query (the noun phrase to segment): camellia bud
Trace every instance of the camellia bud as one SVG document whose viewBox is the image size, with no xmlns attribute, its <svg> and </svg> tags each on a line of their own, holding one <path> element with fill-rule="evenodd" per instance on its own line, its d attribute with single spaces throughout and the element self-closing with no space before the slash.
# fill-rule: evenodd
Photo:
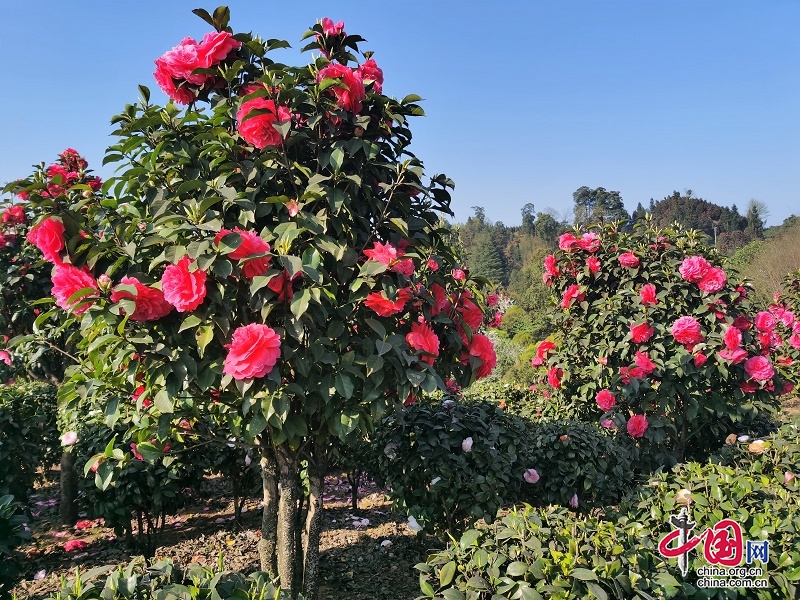
<svg viewBox="0 0 800 600">
<path fill-rule="evenodd" d="M 788 484 L 795 479 L 795 475 L 791 472 L 788 471 L 784 473 L 784 480 L 785 484 Z"/>
<path fill-rule="evenodd" d="M 676 493 L 675 499 L 676 503 L 683 505 L 689 505 L 692 501 L 692 495 L 690 490 L 684 488 L 680 490 Z"/>
<path fill-rule="evenodd" d="M 725 440 L 726 445 L 734 445 L 737 441 L 737 435 L 733 433 L 729 435 L 728 435 Z"/>
<path fill-rule="evenodd" d="M 104 273 L 99 276 L 97 280 L 98 286 L 101 292 L 107 293 L 111 290 L 112 284 L 112 280 L 108 275 Z"/>
</svg>

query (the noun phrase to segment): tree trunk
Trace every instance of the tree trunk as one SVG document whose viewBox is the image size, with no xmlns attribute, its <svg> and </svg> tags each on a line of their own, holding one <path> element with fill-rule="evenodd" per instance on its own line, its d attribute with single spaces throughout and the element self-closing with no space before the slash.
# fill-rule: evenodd
<svg viewBox="0 0 800 600">
<path fill-rule="evenodd" d="M 322 522 L 321 518 L 323 506 L 324 478 L 327 466 L 327 458 L 324 445 L 321 441 L 316 441 L 313 452 L 308 462 L 309 492 L 308 507 L 303 534 L 303 594 L 309 600 L 316 600 L 319 588 L 319 551 Z"/>
<path fill-rule="evenodd" d="M 264 503 L 262 517 L 261 538 L 258 543 L 258 550 L 261 570 L 267 573 L 273 580 L 278 576 L 277 553 L 278 496 L 277 466 L 274 452 L 269 440 L 261 437 L 261 457 L 260 461 L 262 478 L 263 498 Z"/>
<path fill-rule="evenodd" d="M 299 455 L 285 444 L 275 447 L 280 488 L 280 493 L 278 505 L 277 534 L 277 563 L 281 586 L 285 590 L 289 592 L 291 598 L 295 597 L 302 583 L 302 574 L 299 569 L 298 542 L 298 509 L 301 492 L 299 477 Z"/>
<path fill-rule="evenodd" d="M 59 506 L 60 520 L 61 524 L 72 526 L 77 522 L 78 518 L 77 493 L 78 487 L 78 476 L 75 466 L 75 454 L 72 452 L 63 452 L 61 456 L 60 467 L 60 499 Z"/>
</svg>

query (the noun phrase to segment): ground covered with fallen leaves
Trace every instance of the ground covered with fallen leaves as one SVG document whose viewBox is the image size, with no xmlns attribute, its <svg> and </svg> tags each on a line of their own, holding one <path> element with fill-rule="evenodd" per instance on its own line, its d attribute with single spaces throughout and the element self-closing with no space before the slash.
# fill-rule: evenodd
<svg viewBox="0 0 800 600">
<path fill-rule="evenodd" d="M 440 544 L 436 539 L 419 537 L 407 527 L 406 517 L 392 510 L 384 492 L 369 483 L 360 488 L 358 511 L 351 508 L 351 487 L 344 476 L 329 476 L 326 480 L 323 532 L 321 542 L 321 564 L 322 580 L 320 600 L 345 598 L 355 600 L 409 600 L 419 597 L 418 573 L 412 568 Z M 82 519 L 77 527 L 59 526 L 57 500 L 59 492 L 57 483 L 50 483 L 39 488 L 30 502 L 34 517 L 31 522 L 32 539 L 17 550 L 24 558 L 24 577 L 12 590 L 21 600 L 45 598 L 59 589 L 62 576 L 73 577 L 77 567 L 84 571 L 100 565 L 125 565 L 136 556 L 123 539 L 117 539 L 112 528 L 106 528 L 101 520 Z M 207 566 L 216 566 L 221 558 L 224 568 L 248 573 L 258 569 L 257 543 L 260 535 L 261 506 L 258 498 L 247 499 L 240 521 L 234 518 L 232 498 L 225 482 L 216 477 L 204 481 L 197 496 L 187 508 L 168 520 L 159 540 L 154 559 L 170 558 L 183 565 L 197 563 Z"/>
</svg>

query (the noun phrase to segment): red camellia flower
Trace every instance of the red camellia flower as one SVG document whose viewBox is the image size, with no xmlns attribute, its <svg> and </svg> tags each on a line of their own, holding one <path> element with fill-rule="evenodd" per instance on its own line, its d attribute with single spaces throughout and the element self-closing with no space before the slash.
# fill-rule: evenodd
<svg viewBox="0 0 800 600">
<path fill-rule="evenodd" d="M 547 340 L 543 341 L 537 346 L 536 355 L 532 360 L 532 367 L 537 367 L 542 365 L 547 358 L 550 353 L 556 349 L 556 345 L 552 341 Z"/>
<path fill-rule="evenodd" d="M 633 415 L 628 421 L 626 428 L 629 434 L 630 435 L 635 438 L 642 438 L 649 426 L 647 419 L 645 415 Z"/>
<path fill-rule="evenodd" d="M 27 240 L 38 248 L 43 254 L 45 259 L 57 265 L 64 264 L 59 254 L 65 247 L 64 237 L 65 229 L 63 223 L 59 220 L 52 217 L 48 217 L 28 231 Z"/>
<path fill-rule="evenodd" d="M 413 275 L 415 268 L 413 259 L 402 259 L 397 261 L 391 268 L 392 271 L 407 276 L 405 277 L 410 277 Z"/>
<path fill-rule="evenodd" d="M 645 343 L 651 338 L 655 329 L 646 322 L 638 325 L 631 323 L 630 326 L 630 330 L 633 343 Z"/>
<path fill-rule="evenodd" d="M 344 22 L 340 20 L 336 24 L 329 17 L 324 17 L 321 21 L 322 26 L 324 34 L 328 36 L 334 36 L 345 35 L 344 28 Z"/>
<path fill-rule="evenodd" d="M 770 360 L 763 356 L 755 356 L 750 358 L 745 362 L 744 369 L 750 379 L 754 379 L 758 381 L 767 381 L 773 378 L 775 372 Z"/>
<path fill-rule="evenodd" d="M 482 334 L 475 334 L 469 344 L 468 353 L 462 354 L 461 361 L 464 364 L 469 364 L 469 357 L 476 357 L 480 359 L 482 363 L 476 372 L 476 380 L 489 376 L 496 365 L 497 359 L 493 344 L 489 338 Z"/>
<path fill-rule="evenodd" d="M 452 274 L 453 278 L 458 281 L 462 281 L 466 279 L 466 274 L 464 270 L 456 268 L 457 269 L 453 269 Z"/>
<path fill-rule="evenodd" d="M 577 240 L 573 234 L 569 233 L 564 233 L 559 238 L 559 248 L 564 251 L 569 252 L 575 247 L 577 246 Z"/>
<path fill-rule="evenodd" d="M 237 112 L 236 118 L 238 123 L 238 130 L 240 134 L 247 142 L 260 149 L 272 146 L 280 146 L 283 139 L 282 134 L 274 127 L 274 123 L 291 121 L 291 112 L 284 106 L 275 106 L 275 101 L 260 97 L 245 101 Z M 263 110 L 268 112 L 249 117 L 250 113 L 256 110 Z"/>
<path fill-rule="evenodd" d="M 601 263 L 599 259 L 595 256 L 591 256 L 586 259 L 586 263 L 591 273 L 594 274 L 598 272 L 601 268 Z"/>
<path fill-rule="evenodd" d="M 544 262 L 543 284 L 550 286 L 552 283 L 552 279 L 561 275 L 561 271 L 558 269 L 556 257 L 551 254 L 545 257 Z"/>
<path fill-rule="evenodd" d="M 277 302 L 292 302 L 294 291 L 293 282 L 302 276 L 302 272 L 298 272 L 291 278 L 288 271 L 284 270 L 283 272 L 273 277 L 267 284 L 268 288 L 277 294 Z"/>
<path fill-rule="evenodd" d="M 555 367 L 551 367 L 548 371 L 547 376 L 547 380 L 549 385 L 558 390 L 561 386 L 561 380 L 563 376 L 563 370 Z"/>
<path fill-rule="evenodd" d="M 89 303 L 84 303 L 86 299 L 93 297 L 99 290 L 96 280 L 89 274 L 71 265 L 60 264 L 55 266 L 54 274 L 52 276 L 52 293 L 56 300 L 56 304 L 63 309 L 78 314 L 85 312 L 89 307 Z M 72 298 L 78 291 L 86 289 L 85 293 L 76 298 Z"/>
<path fill-rule="evenodd" d="M 580 239 L 576 240 L 575 245 L 586 252 L 593 253 L 600 249 L 601 241 L 599 235 L 594 232 L 586 232 Z"/>
<path fill-rule="evenodd" d="M 270 245 L 255 232 L 244 230 L 237 227 L 233 230 L 221 229 L 216 235 L 214 239 L 214 244 L 218 246 L 223 238 L 228 234 L 235 233 L 239 235 L 241 239 L 241 244 L 234 250 L 226 255 L 233 260 L 246 261 L 241 265 L 242 273 L 246 278 L 251 279 L 256 276 L 265 274 L 268 269 L 270 258 L 265 256 L 250 259 L 251 256 L 265 253 L 270 251 Z"/>
<path fill-rule="evenodd" d="M 620 367 L 619 372 L 621 381 L 626 385 L 630 383 L 631 379 L 641 379 L 645 377 L 645 375 L 640 366 L 634 366 L 632 367 Z"/>
<path fill-rule="evenodd" d="M 699 368 L 703 366 L 707 361 L 707 356 L 702 353 L 698 353 L 694 356 L 694 360 L 693 360 L 695 367 Z"/>
<path fill-rule="evenodd" d="M 384 81 L 384 77 L 382 69 L 380 69 L 374 59 L 370 58 L 358 67 L 357 71 L 365 83 L 372 82 L 374 94 L 382 94 L 382 86 Z"/>
<path fill-rule="evenodd" d="M 196 50 L 197 61 L 200 68 L 210 68 L 223 61 L 229 56 L 231 52 L 240 48 L 242 44 L 238 41 L 228 32 L 224 31 L 220 32 L 212 32 L 206 33 Z"/>
<path fill-rule="evenodd" d="M 66 552 L 71 552 L 85 549 L 89 545 L 85 541 L 76 539 L 74 540 L 70 540 L 64 543 L 63 547 Z"/>
<path fill-rule="evenodd" d="M 493 307 L 498 305 L 499 301 L 499 296 L 495 293 L 491 293 L 486 296 L 486 302 L 487 306 Z"/>
<path fill-rule="evenodd" d="M 161 280 L 163 293 L 165 300 L 174 306 L 180 312 L 192 311 L 201 305 L 206 295 L 206 282 L 207 274 L 201 270 L 190 271 L 189 267 L 191 262 L 187 254 L 176 264 L 167 266 Z"/>
<path fill-rule="evenodd" d="M 619 256 L 619 261 L 621 265 L 630 268 L 635 268 L 639 266 L 639 258 L 634 254 L 630 252 L 626 252 Z"/>
<path fill-rule="evenodd" d="M 384 292 L 373 292 L 368 295 L 364 303 L 368 307 L 370 308 L 380 316 L 386 317 L 401 312 L 412 295 L 411 291 L 406 288 L 397 289 L 397 298 L 394 302 L 386 296 Z"/>
<path fill-rule="evenodd" d="M 676 341 L 688 347 L 699 343 L 705 339 L 702 333 L 700 324 L 697 320 L 690 316 L 684 316 L 676 320 L 672 325 L 671 332 Z"/>
<path fill-rule="evenodd" d="M 634 363 L 640 368 L 644 376 L 651 374 L 656 368 L 656 365 L 652 362 L 647 353 L 643 352 L 637 351 L 635 355 Z"/>
<path fill-rule="evenodd" d="M 692 283 L 698 283 L 706 274 L 711 267 L 711 266 L 706 259 L 700 256 L 694 256 L 685 258 L 684 260 L 679 268 L 679 272 L 683 279 Z"/>
<path fill-rule="evenodd" d="M 610 411 L 616 404 L 616 396 L 607 389 L 604 389 L 597 393 L 596 397 L 596 401 L 600 409 L 606 412 Z"/>
<path fill-rule="evenodd" d="M 651 284 L 645 284 L 640 290 L 639 294 L 642 304 L 647 305 L 657 305 L 656 289 L 655 285 Z"/>
<path fill-rule="evenodd" d="M 327 90 L 332 90 L 336 97 L 338 106 L 347 111 L 356 114 L 362 110 L 362 101 L 366 95 L 361 73 L 354 71 L 347 66 L 336 63 L 331 63 L 320 71 L 318 75 L 318 81 L 328 78 L 333 79 L 339 79 L 343 85 L 332 86 Z"/>
<path fill-rule="evenodd" d="M 741 348 L 731 349 L 726 348 L 718 352 L 718 356 L 724 359 L 729 361 L 733 364 L 738 364 L 742 362 L 746 359 L 748 355 L 747 351 Z"/>
<path fill-rule="evenodd" d="M 771 333 L 775 329 L 776 323 L 775 317 L 771 313 L 764 311 L 757 313 L 755 320 L 755 326 L 758 331 L 764 333 Z"/>
<path fill-rule="evenodd" d="M 448 313 L 452 307 L 452 304 L 449 299 L 444 288 L 439 283 L 433 283 L 430 287 L 430 292 L 435 304 L 431 308 L 431 315 L 434 316 L 443 311 Z"/>
<path fill-rule="evenodd" d="M 462 319 L 473 331 L 478 329 L 483 321 L 483 311 L 471 300 L 472 296 L 470 290 L 464 290 L 458 297 L 453 299 L 457 306 L 456 310 L 460 314 Z"/>
<path fill-rule="evenodd" d="M 390 243 L 383 244 L 380 242 L 375 242 L 372 249 L 368 249 L 364 251 L 365 256 L 372 260 L 388 265 L 392 264 L 403 255 Z"/>
<path fill-rule="evenodd" d="M 406 335 L 406 339 L 410 346 L 416 350 L 420 350 L 427 354 L 420 359 L 430 365 L 433 365 L 435 358 L 439 354 L 440 340 L 430 326 L 424 323 L 412 323 L 411 328 L 411 332 Z"/>
<path fill-rule="evenodd" d="M 23 224 L 26 222 L 26 218 L 23 206 L 18 204 L 7 207 L 2 216 L 2 222 L 5 224 Z"/>
<path fill-rule="evenodd" d="M 698 287 L 703 291 L 710 293 L 715 293 L 721 290 L 725 286 L 727 279 L 725 272 L 722 269 L 714 267 L 710 267 L 698 283 Z"/>
<path fill-rule="evenodd" d="M 124 277 L 120 280 L 120 284 L 132 286 L 136 288 L 136 295 L 129 291 L 120 289 L 115 289 L 112 293 L 110 298 L 112 302 L 116 303 L 123 299 L 133 299 L 135 302 L 135 310 L 129 319 L 136 321 L 150 321 L 157 320 L 169 314 L 172 310 L 173 306 L 165 300 L 164 295 L 162 291 L 142 284 L 136 277 Z"/>
<path fill-rule="evenodd" d="M 734 350 L 740 347 L 742 340 L 742 335 L 741 331 L 737 328 L 733 326 L 729 326 L 726 330 L 723 339 L 726 348 L 730 350 Z"/>
<path fill-rule="evenodd" d="M 581 290 L 580 286 L 576 284 L 572 284 L 565 290 L 564 295 L 560 304 L 561 308 L 569 309 L 574 299 L 579 303 L 583 301 L 585 297 L 585 292 Z"/>
<path fill-rule="evenodd" d="M 432 258 L 427 260 L 427 265 L 429 269 L 433 272 L 434 272 L 438 271 L 439 267 L 439 266 L 438 262 L 434 259 Z"/>
<path fill-rule="evenodd" d="M 742 391 L 746 393 L 753 393 L 758 390 L 758 386 L 755 382 L 751 381 L 744 381 L 740 382 L 739 386 Z"/>
<path fill-rule="evenodd" d="M 264 377 L 272 370 L 281 354 L 280 346 L 281 342 L 280 338 L 273 329 L 263 324 L 253 323 L 236 329 L 233 334 L 231 344 L 225 346 L 228 350 L 228 354 L 225 359 L 222 373 L 230 375 L 237 380 L 241 380 Z"/>
<path fill-rule="evenodd" d="M 187 86 L 179 84 L 186 82 L 198 86 L 203 86 L 210 76 L 204 75 L 192 75 L 193 71 L 200 67 L 197 55 L 197 41 L 190 37 L 186 37 L 178 44 L 155 61 L 156 69 L 154 76 L 159 86 L 165 94 L 179 104 L 188 104 L 194 101 L 196 97 L 194 92 Z"/>
</svg>

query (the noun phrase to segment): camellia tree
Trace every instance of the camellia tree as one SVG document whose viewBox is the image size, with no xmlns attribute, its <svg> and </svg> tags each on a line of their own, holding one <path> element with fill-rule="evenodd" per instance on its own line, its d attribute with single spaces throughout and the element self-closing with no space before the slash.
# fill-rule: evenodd
<svg viewBox="0 0 800 600">
<path fill-rule="evenodd" d="M 117 175 L 96 191 L 81 185 L 50 194 L 44 169 L 16 187 L 49 215 L 38 223 L 37 245 L 52 264 L 55 305 L 70 314 L 81 330 L 80 365 L 62 388 L 61 401 L 67 411 L 89 401 L 103 406 L 108 423 L 123 421 L 138 432 L 137 453 L 145 460 L 157 460 L 167 436 L 182 436 L 201 415 L 225 426 L 239 444 L 257 446 L 261 455 L 264 507 L 260 554 L 263 569 L 279 577 L 284 589 L 316 596 L 321 502 L 327 450 L 331 439 L 347 440 L 391 407 L 400 407 L 422 393 L 488 376 L 496 360 L 491 341 L 477 330 L 484 317 L 482 282 L 471 279 L 460 267 L 439 216 L 449 211 L 451 181 L 441 175 L 425 180 L 421 161 L 407 150 L 412 138 L 407 118 L 423 114 L 413 94 L 399 101 L 382 95 L 383 73 L 368 51 L 358 63 L 360 37 L 345 33 L 343 24 L 324 19 L 304 35 L 317 53 L 309 66 L 292 67 L 271 60 L 271 52 L 289 44 L 231 32 L 227 7 L 195 12 L 215 28 L 198 42 L 188 37 L 156 61 L 156 81 L 173 101 L 163 107 L 150 103 L 150 90 L 140 86 L 141 99 L 114 118 L 118 142 L 110 148 L 104 162 L 120 164 Z M 120 465 L 130 458 L 125 447 L 109 448 L 88 463 L 101 487 L 111 485 Z M 305 501 L 301 486 L 301 461 L 307 464 L 309 494 Z"/>
<path fill-rule="evenodd" d="M 632 438 L 648 442 L 659 464 L 671 464 L 719 445 L 733 425 L 762 414 L 774 414 L 785 386 L 776 369 L 773 355 L 781 343 L 774 334 L 775 320 L 768 312 L 756 312 L 747 298 L 747 287 L 729 282 L 716 254 L 703 245 L 697 231 L 657 230 L 646 220 L 635 223 L 632 233 L 624 233 L 614 224 L 600 229 L 561 235 L 558 252 L 545 258 L 544 281 L 552 287 L 561 307 L 558 319 L 562 341 L 557 345 L 550 341 L 540 343 L 532 365 L 546 371 L 546 381 L 563 403 L 584 418 L 596 418 L 609 428 L 624 428 Z"/>
</svg>

